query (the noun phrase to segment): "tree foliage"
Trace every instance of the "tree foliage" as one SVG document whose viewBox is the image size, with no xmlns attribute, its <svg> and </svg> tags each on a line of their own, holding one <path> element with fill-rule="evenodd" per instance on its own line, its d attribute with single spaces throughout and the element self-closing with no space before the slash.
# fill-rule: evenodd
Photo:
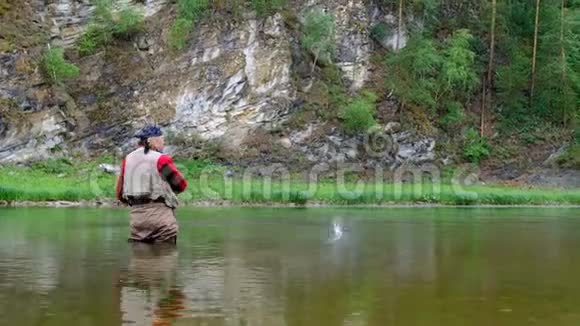
<svg viewBox="0 0 580 326">
<path fill-rule="evenodd" d="M 177 16 L 170 30 L 168 41 L 170 47 L 176 50 L 180 50 L 186 47 L 188 41 L 193 27 L 199 20 L 206 16 L 211 17 L 218 14 L 222 15 L 228 13 L 238 17 L 243 8 L 248 8 L 254 11 L 258 17 L 262 17 L 271 15 L 283 8 L 287 0 L 190 0 L 177 0 Z"/>
<path fill-rule="evenodd" d="M 530 0 L 480 1 L 456 0 L 373 0 L 386 13 L 395 13 L 395 20 L 375 23 L 370 35 L 376 40 L 384 39 L 389 31 L 397 28 L 396 19 L 403 18 L 405 29 L 409 38 L 406 47 L 397 53 L 386 53 L 384 79 L 398 100 L 403 111 L 423 112 L 449 132 L 462 130 L 464 137 L 472 137 L 464 143 L 464 159 L 477 162 L 490 149 L 474 137 L 476 131 L 464 132 L 469 128 L 478 125 L 481 134 L 494 128 L 501 133 L 518 136 L 523 140 L 532 133 L 559 126 L 570 130 L 576 128 L 580 109 L 580 0 Z"/>
<path fill-rule="evenodd" d="M 335 44 L 335 22 L 333 16 L 321 10 L 314 9 L 306 15 L 301 42 L 304 48 L 311 52 L 315 56 L 314 65 L 318 62 L 322 62 L 327 64 L 332 62 L 336 47 Z"/>
<path fill-rule="evenodd" d="M 64 50 L 61 48 L 49 48 L 43 53 L 41 61 L 41 66 L 46 77 L 54 84 L 61 85 L 65 80 L 77 77 L 79 74 L 79 68 L 75 65 L 67 61 L 64 57 Z"/>
<path fill-rule="evenodd" d="M 374 93 L 366 92 L 350 101 L 344 109 L 342 115 L 342 119 L 344 128 L 347 132 L 352 134 L 359 133 L 363 133 L 367 131 L 376 124 L 375 118 L 374 117 L 376 109 L 376 103 L 377 97 Z"/>
<path fill-rule="evenodd" d="M 490 146 L 486 139 L 480 136 L 475 129 L 471 128 L 466 131 L 463 151 L 463 155 L 466 160 L 472 163 L 478 163 L 482 160 L 486 158 L 490 155 Z"/>
<path fill-rule="evenodd" d="M 499 24 L 503 31 L 498 37 L 498 54 L 501 60 L 495 72 L 494 80 L 497 97 L 496 109 L 504 119 L 514 123 L 522 130 L 527 129 L 525 125 L 541 119 L 549 123 L 571 127 L 577 116 L 580 104 L 580 6 L 577 1 L 565 1 L 564 11 L 561 11 L 561 0 L 541 0 L 538 15 L 539 25 L 535 76 L 532 76 L 533 59 L 532 55 L 535 15 L 535 1 L 508 1 L 498 9 Z M 529 85 L 534 79 L 534 93 L 529 92 Z"/>
<path fill-rule="evenodd" d="M 77 44 L 78 51 L 80 55 L 89 55 L 93 54 L 101 48 L 109 44 L 114 38 L 127 39 L 142 31 L 144 27 L 144 17 L 143 13 L 134 7 L 129 5 L 126 6 L 119 11 L 114 11 L 113 0 L 95 0 L 95 8 L 91 17 L 91 21 L 85 32 L 80 38 Z"/>
<path fill-rule="evenodd" d="M 411 104 L 427 111 L 433 115 L 439 113 L 448 114 L 447 109 L 451 107 L 453 111 L 451 115 L 458 116 L 462 115 L 461 108 L 467 104 L 479 82 L 476 71 L 475 62 L 475 54 L 471 49 L 470 42 L 473 38 L 467 30 L 462 29 L 457 31 L 446 40 L 441 42 L 437 42 L 421 35 L 412 38 L 406 47 L 398 53 L 389 55 L 386 60 L 387 70 L 389 71 L 388 86 L 404 104 Z M 449 115 L 448 119 L 452 119 Z"/>
<path fill-rule="evenodd" d="M 209 6 L 209 0 L 178 0 L 178 14 L 180 18 L 186 19 L 193 22 L 201 18 L 204 13 L 208 10 Z"/>
<path fill-rule="evenodd" d="M 170 45 L 173 49 L 177 50 L 181 50 L 186 47 L 188 38 L 193 25 L 192 21 L 185 18 L 178 18 L 172 26 L 170 31 L 169 38 Z"/>
</svg>

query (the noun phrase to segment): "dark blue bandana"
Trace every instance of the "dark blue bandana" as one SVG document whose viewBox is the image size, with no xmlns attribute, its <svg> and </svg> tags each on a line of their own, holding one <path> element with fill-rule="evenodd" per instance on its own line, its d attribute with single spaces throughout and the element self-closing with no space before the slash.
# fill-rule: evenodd
<svg viewBox="0 0 580 326">
<path fill-rule="evenodd" d="M 152 137 L 158 137 L 163 135 L 161 128 L 156 125 L 147 125 L 134 136 L 143 140 Z"/>
</svg>

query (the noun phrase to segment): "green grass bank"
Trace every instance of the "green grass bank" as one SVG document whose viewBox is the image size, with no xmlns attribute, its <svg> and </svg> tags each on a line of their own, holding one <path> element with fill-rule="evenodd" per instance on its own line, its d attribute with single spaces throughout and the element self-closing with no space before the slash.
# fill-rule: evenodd
<svg viewBox="0 0 580 326">
<path fill-rule="evenodd" d="M 443 178 L 442 183 L 389 183 L 369 181 L 364 182 L 350 176 L 345 182 L 341 183 L 330 179 L 309 183 L 300 177 L 291 175 L 289 179 L 254 177 L 245 179 L 237 174 L 231 177 L 224 177 L 224 168 L 204 162 L 191 162 L 179 162 L 180 169 L 186 174 L 189 184 L 188 190 L 179 196 L 183 203 L 188 205 L 219 203 L 227 202 L 236 205 L 290 204 L 301 205 L 312 203 L 334 205 L 379 205 L 402 204 L 482 205 L 580 205 L 580 189 L 570 189 L 518 187 L 497 185 L 458 186 Z M 17 202 L 84 201 L 109 201 L 114 199 L 116 176 L 102 171 L 99 167 L 100 162 L 71 163 L 65 160 L 41 162 L 25 167 L 7 165 L 0 167 L 0 200 L 6 203 Z"/>
</svg>

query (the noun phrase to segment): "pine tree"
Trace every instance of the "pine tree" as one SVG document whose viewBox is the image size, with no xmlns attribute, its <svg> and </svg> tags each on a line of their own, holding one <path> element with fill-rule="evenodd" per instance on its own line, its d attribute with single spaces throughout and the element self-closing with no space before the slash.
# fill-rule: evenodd
<svg viewBox="0 0 580 326">
<path fill-rule="evenodd" d="M 484 137 L 485 122 L 486 105 L 492 106 L 492 90 L 491 90 L 493 82 L 493 67 L 495 52 L 495 42 L 496 22 L 497 4 L 496 0 L 492 0 L 492 11 L 491 18 L 490 35 L 489 60 L 486 80 L 483 84 L 483 98 L 481 110 L 481 119 L 480 136 Z"/>
<path fill-rule="evenodd" d="M 403 0 L 399 0 L 399 10 L 398 25 L 398 29 L 396 41 L 396 48 L 394 49 L 399 50 L 400 48 L 400 39 L 402 34 L 403 28 Z"/>
<path fill-rule="evenodd" d="M 530 100 L 533 101 L 534 93 L 535 89 L 536 69 L 537 52 L 538 42 L 539 22 L 540 10 L 540 6 L 541 0 L 536 0 L 535 20 L 534 29 L 534 36 L 533 47 L 532 62 L 531 77 Z"/>
</svg>

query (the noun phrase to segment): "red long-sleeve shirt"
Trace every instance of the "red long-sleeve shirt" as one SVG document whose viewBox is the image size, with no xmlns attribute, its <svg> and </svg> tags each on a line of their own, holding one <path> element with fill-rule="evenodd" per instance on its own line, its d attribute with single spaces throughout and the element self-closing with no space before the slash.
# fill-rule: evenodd
<svg viewBox="0 0 580 326">
<path fill-rule="evenodd" d="M 186 190 L 187 186 L 187 183 L 181 172 L 176 167 L 171 157 L 167 155 L 161 155 L 157 162 L 157 168 L 159 172 L 170 185 L 172 190 L 176 193 L 180 193 Z M 116 192 L 116 196 L 118 200 L 123 201 L 123 186 L 126 162 L 125 158 L 122 162 L 121 167 L 120 174 L 117 181 Z"/>
</svg>

